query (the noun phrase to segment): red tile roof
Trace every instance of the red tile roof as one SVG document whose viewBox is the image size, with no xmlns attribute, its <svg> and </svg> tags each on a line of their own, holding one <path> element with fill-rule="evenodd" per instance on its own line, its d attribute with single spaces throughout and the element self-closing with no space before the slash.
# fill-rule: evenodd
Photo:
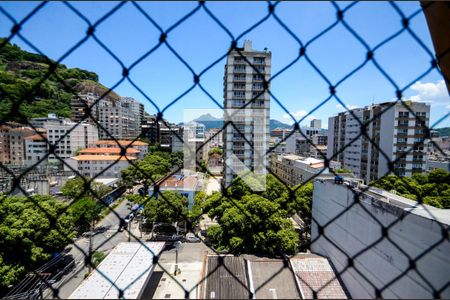
<svg viewBox="0 0 450 300">
<path fill-rule="evenodd" d="M 194 189 L 198 182 L 198 177 L 191 175 L 180 178 L 178 175 L 173 175 L 165 180 L 158 183 L 159 184 L 161 189 L 173 188 L 177 188 Z"/>
<path fill-rule="evenodd" d="M 121 152 L 121 148 L 88 148 L 78 151 L 82 154 L 101 154 L 105 153 L 112 154 L 120 154 Z M 139 150 L 132 148 L 127 148 L 126 151 L 127 154 L 135 154 L 140 152 Z"/>
<path fill-rule="evenodd" d="M 134 160 L 138 158 L 130 156 L 127 157 L 118 155 L 77 155 L 79 156 L 71 157 L 71 158 L 78 161 L 82 160 L 99 161 L 110 161 L 125 160 L 128 158 L 128 160 Z"/>
<path fill-rule="evenodd" d="M 29 136 L 28 136 L 23 139 L 30 140 L 35 140 L 33 141 L 42 140 L 46 140 L 44 139 L 48 137 L 46 135 L 43 135 L 43 138 L 41 135 L 37 134 Z"/>
</svg>

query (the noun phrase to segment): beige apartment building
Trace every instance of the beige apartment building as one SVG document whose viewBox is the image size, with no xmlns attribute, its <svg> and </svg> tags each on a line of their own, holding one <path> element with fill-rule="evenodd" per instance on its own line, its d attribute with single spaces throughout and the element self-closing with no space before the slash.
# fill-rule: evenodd
<svg viewBox="0 0 450 300">
<path fill-rule="evenodd" d="M 47 136 L 44 134 L 42 135 L 37 134 L 29 136 L 24 138 L 25 142 L 25 159 L 27 165 L 33 165 L 40 161 L 46 161 L 45 156 L 48 152 L 48 144 L 46 140 Z"/>
<path fill-rule="evenodd" d="M 341 164 L 335 161 L 330 161 L 330 166 L 331 170 L 325 167 L 324 160 L 311 157 L 302 157 L 297 155 L 289 154 L 285 155 L 281 154 L 271 153 L 270 167 L 271 171 L 281 180 L 285 183 L 292 186 L 306 182 L 314 177 L 333 177 L 335 174 L 329 171 L 339 169 Z"/>
</svg>

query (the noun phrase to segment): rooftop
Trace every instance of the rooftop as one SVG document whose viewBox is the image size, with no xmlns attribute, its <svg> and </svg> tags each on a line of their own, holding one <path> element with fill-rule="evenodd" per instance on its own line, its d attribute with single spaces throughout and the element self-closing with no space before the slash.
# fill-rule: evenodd
<svg viewBox="0 0 450 300">
<path fill-rule="evenodd" d="M 324 166 L 324 160 L 310 157 L 303 157 L 296 155 L 285 155 L 281 157 L 288 160 L 293 160 L 308 165 L 313 168 L 323 168 Z"/>
<path fill-rule="evenodd" d="M 302 299 L 347 299 L 347 296 L 330 263 L 327 258 L 312 254 L 300 254 L 290 259 L 291 266 L 296 276 L 297 285 L 299 286 Z"/>
<path fill-rule="evenodd" d="M 203 284 L 201 299 L 249 299 L 250 293 L 247 280 L 245 262 L 242 257 L 212 255 L 207 257 L 207 263 L 205 271 L 205 277 L 206 279 Z"/>
<path fill-rule="evenodd" d="M 110 155 L 77 155 L 79 156 L 70 157 L 73 159 L 78 161 L 82 160 L 91 161 L 108 161 L 127 160 L 134 160 L 138 158 L 131 156 Z"/>
<path fill-rule="evenodd" d="M 140 298 L 147 281 L 153 270 L 153 256 L 159 256 L 164 246 L 165 242 L 147 242 L 143 243 L 137 242 L 122 242 L 115 247 L 110 253 L 87 278 L 80 285 L 70 296 L 71 299 L 110 299 L 119 298 L 119 289 L 124 290 L 122 298 L 129 299 L 135 299 Z"/>
<path fill-rule="evenodd" d="M 157 183 L 160 185 L 160 189 L 165 190 L 170 189 L 181 188 L 187 190 L 195 190 L 197 186 L 199 183 L 200 178 L 198 173 L 193 173 L 195 174 L 185 175 L 187 176 L 181 175 L 173 175 L 165 180 L 161 180 L 161 181 Z"/>
<path fill-rule="evenodd" d="M 207 255 L 204 275 L 206 279 L 201 285 L 200 289 L 201 293 L 200 298 L 207 299 L 219 298 L 236 299 L 248 299 L 252 293 L 254 299 L 310 299 L 314 298 L 323 299 L 329 298 L 346 299 L 347 295 L 328 260 L 324 257 L 308 253 L 301 253 L 290 259 L 290 261 L 249 255 L 236 256 L 226 255 Z"/>
<path fill-rule="evenodd" d="M 94 154 L 100 153 L 116 154 L 120 154 L 122 149 L 118 147 L 116 148 L 87 148 L 79 151 L 80 153 L 85 154 L 91 153 Z M 127 148 L 126 151 L 127 154 L 132 154 L 139 153 L 140 151 L 136 149 L 132 148 Z"/>
<path fill-rule="evenodd" d="M 36 141 L 40 140 L 44 140 L 48 137 L 46 135 L 40 136 L 42 135 L 37 134 L 29 136 L 28 136 L 23 139 Z"/>
<path fill-rule="evenodd" d="M 95 143 L 98 145 L 117 145 L 126 146 L 132 144 L 132 146 L 147 146 L 148 144 L 144 142 L 138 140 L 134 141 L 128 140 L 116 140 L 118 141 L 112 140 L 99 140 Z"/>
<path fill-rule="evenodd" d="M 101 183 L 107 186 L 110 186 L 118 182 L 119 180 L 119 178 L 97 178 L 93 180 L 95 181 L 93 182 Z"/>
<path fill-rule="evenodd" d="M 246 255 L 248 269 L 256 299 L 299 299 L 300 297 L 299 289 L 297 287 L 295 277 L 292 271 L 286 263 L 281 259 L 272 259 Z"/>
</svg>

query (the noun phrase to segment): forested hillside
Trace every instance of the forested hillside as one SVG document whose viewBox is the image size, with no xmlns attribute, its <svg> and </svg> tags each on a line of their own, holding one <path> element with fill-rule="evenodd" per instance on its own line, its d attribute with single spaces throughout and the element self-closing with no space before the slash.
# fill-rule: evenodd
<svg viewBox="0 0 450 300">
<path fill-rule="evenodd" d="M 94 90 L 101 93 L 108 90 L 98 82 L 98 74 L 77 68 L 68 68 L 62 64 L 58 65 L 54 73 L 47 78 L 46 77 L 54 61 L 44 56 L 28 52 L 23 50 L 19 47 L 8 42 L 0 50 L 0 120 L 7 121 L 15 121 L 25 123 L 28 118 L 47 116 L 48 113 L 53 112 L 62 117 L 71 117 L 70 102 L 76 92 L 82 92 L 88 90 Z M 110 93 L 108 97 L 114 100 L 118 98 L 118 94 Z M 4 43 L 6 39 L 0 38 L 0 44 Z M 18 110 L 21 114 L 16 114 Z"/>
</svg>

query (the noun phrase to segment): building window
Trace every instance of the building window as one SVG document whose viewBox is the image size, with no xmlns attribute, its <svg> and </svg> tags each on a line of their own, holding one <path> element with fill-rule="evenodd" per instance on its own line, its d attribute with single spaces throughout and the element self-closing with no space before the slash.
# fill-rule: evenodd
<svg viewBox="0 0 450 300">
<path fill-rule="evenodd" d="M 234 83 L 233 86 L 234 89 L 245 89 L 245 83 Z"/>
<path fill-rule="evenodd" d="M 253 80 L 258 81 L 263 81 L 264 78 L 263 75 L 259 74 L 253 74 Z"/>
<path fill-rule="evenodd" d="M 245 98 L 245 91 L 234 91 L 233 93 L 234 97 L 239 99 L 240 98 Z"/>
<path fill-rule="evenodd" d="M 263 89 L 263 84 L 261 83 L 253 83 L 252 86 L 252 88 L 258 90 Z"/>
<path fill-rule="evenodd" d="M 253 59 L 253 63 L 260 64 L 264 63 L 265 61 L 265 57 L 254 57 Z"/>
<path fill-rule="evenodd" d="M 265 67 L 263 66 L 255 66 L 256 70 L 260 72 L 264 72 L 265 71 Z"/>
<path fill-rule="evenodd" d="M 246 78 L 245 74 L 235 74 L 234 76 L 234 80 L 238 80 L 245 81 L 246 79 Z"/>
<path fill-rule="evenodd" d="M 239 72 L 245 72 L 246 68 L 246 66 L 244 65 L 235 65 L 234 67 L 234 71 Z"/>
<path fill-rule="evenodd" d="M 400 110 L 399 115 L 399 117 L 409 117 L 409 112 L 401 112 Z"/>
</svg>

